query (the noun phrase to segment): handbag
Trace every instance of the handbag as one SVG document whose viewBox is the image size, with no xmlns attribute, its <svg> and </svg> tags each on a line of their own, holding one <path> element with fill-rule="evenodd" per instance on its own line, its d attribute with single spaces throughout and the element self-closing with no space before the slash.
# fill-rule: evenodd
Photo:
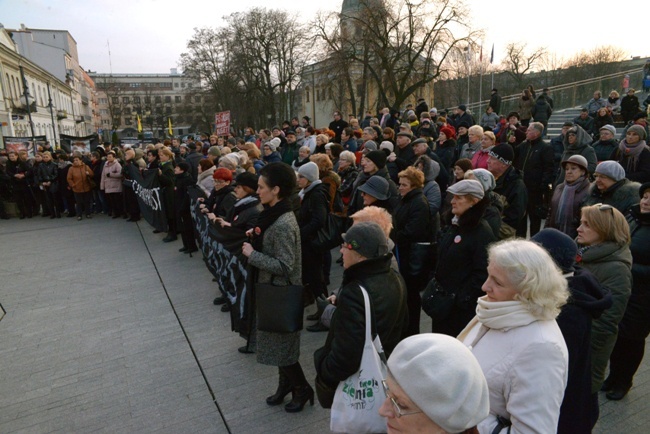
<svg viewBox="0 0 650 434">
<path fill-rule="evenodd" d="M 432 318 L 432 323 L 435 324 L 446 320 L 450 314 L 456 301 L 456 294 L 448 292 L 438 284 L 437 280 L 434 277 L 427 285 L 423 293 L 421 303 L 423 311 Z"/>
<path fill-rule="evenodd" d="M 348 225 L 348 218 L 331 213 L 328 213 L 326 224 L 317 231 L 316 236 L 312 242 L 312 246 L 316 249 L 325 251 L 330 250 L 338 246 L 343 242 L 342 235 L 347 229 Z"/>
<path fill-rule="evenodd" d="M 273 285 L 273 276 L 270 283 L 255 283 L 255 292 L 257 312 L 257 329 L 261 331 L 280 333 L 289 333 L 300 331 L 303 327 L 303 316 L 304 312 L 303 293 L 303 285 Z M 281 263 L 285 279 L 289 282 L 288 272 L 285 265 Z"/>
<path fill-rule="evenodd" d="M 365 318 L 366 336 L 359 370 L 337 386 L 331 409 L 330 430 L 334 432 L 359 433 L 377 433 L 386 432 L 386 419 L 379 415 L 379 409 L 387 397 L 381 382 L 386 378 L 387 370 L 384 360 L 382 346 L 378 335 L 373 342 L 371 334 L 371 313 L 369 297 L 364 287 L 360 286 L 365 301 Z"/>
<path fill-rule="evenodd" d="M 97 186 L 97 185 L 94 179 L 93 175 L 87 175 L 87 179 L 89 184 L 91 188 L 91 189 L 95 189 Z"/>
<path fill-rule="evenodd" d="M 406 275 L 410 277 L 417 277 L 431 272 L 434 268 L 433 259 L 433 255 L 435 251 L 435 244 L 428 242 L 415 242 L 410 244 L 409 251 L 409 259 L 408 264 L 401 264 Z"/>
</svg>

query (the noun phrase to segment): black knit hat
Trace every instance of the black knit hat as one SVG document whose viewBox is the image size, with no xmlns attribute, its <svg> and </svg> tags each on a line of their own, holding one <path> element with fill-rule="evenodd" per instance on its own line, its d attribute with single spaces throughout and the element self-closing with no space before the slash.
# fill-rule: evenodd
<svg viewBox="0 0 650 434">
<path fill-rule="evenodd" d="M 378 169 L 383 169 L 386 165 L 387 160 L 387 156 L 385 152 L 378 150 L 376 151 L 372 151 L 365 155 L 365 159 L 366 158 L 370 160 L 376 165 Z"/>
<path fill-rule="evenodd" d="M 650 190 L 650 182 L 646 182 L 641 185 L 639 189 L 639 195 L 642 199 L 645 192 L 645 191 Z"/>
<path fill-rule="evenodd" d="M 489 155 L 497 159 L 503 163 L 507 165 L 511 165 L 513 161 L 514 157 L 514 152 L 512 146 L 507 143 L 501 143 L 501 144 L 494 146 L 489 153 Z"/>
<path fill-rule="evenodd" d="M 235 180 L 236 184 L 244 187 L 248 187 L 254 191 L 256 191 L 258 186 L 258 178 L 256 175 L 249 172 L 244 172 L 236 176 Z"/>
<path fill-rule="evenodd" d="M 567 235 L 556 229 L 552 228 L 545 228 L 532 237 L 531 241 L 535 242 L 542 246 L 550 255 L 554 260 L 561 270 L 565 273 L 573 272 L 575 260 L 578 250 L 578 248 L 574 240 Z"/>
</svg>

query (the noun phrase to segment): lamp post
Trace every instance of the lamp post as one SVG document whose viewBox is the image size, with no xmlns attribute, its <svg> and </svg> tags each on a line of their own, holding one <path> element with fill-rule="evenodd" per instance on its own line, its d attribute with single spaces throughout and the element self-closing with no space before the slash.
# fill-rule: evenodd
<svg viewBox="0 0 650 434">
<path fill-rule="evenodd" d="M 19 68 L 23 86 L 23 96 L 21 96 L 21 102 L 25 104 L 27 110 L 29 121 L 32 138 L 32 144 L 34 148 L 34 154 L 36 154 L 35 134 L 34 129 L 34 124 L 32 119 L 30 106 L 29 101 L 29 95 L 30 97 L 29 90 L 25 77 L 23 67 L 21 64 Z"/>
<path fill-rule="evenodd" d="M 47 85 L 48 97 L 48 106 L 50 111 L 52 123 L 53 132 L 54 148 L 56 149 L 58 142 L 56 139 L 56 125 L 53 113 L 54 106 L 53 101 L 51 95 L 50 84 L 48 81 Z"/>
</svg>

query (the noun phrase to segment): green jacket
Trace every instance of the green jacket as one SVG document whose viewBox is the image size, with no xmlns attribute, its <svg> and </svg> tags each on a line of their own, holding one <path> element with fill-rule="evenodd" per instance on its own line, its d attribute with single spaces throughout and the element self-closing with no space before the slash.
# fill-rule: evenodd
<svg viewBox="0 0 650 434">
<path fill-rule="evenodd" d="M 579 264 L 593 273 L 604 288 L 612 293 L 613 305 L 608 309 L 597 319 L 592 322 L 591 342 L 592 356 L 592 393 L 599 391 L 604 379 L 605 371 L 618 334 L 618 325 L 624 315 L 628 300 L 631 293 L 632 281 L 631 269 L 632 265 L 632 256 L 628 245 L 622 246 L 612 242 L 605 242 L 588 248 L 582 255 Z"/>
</svg>

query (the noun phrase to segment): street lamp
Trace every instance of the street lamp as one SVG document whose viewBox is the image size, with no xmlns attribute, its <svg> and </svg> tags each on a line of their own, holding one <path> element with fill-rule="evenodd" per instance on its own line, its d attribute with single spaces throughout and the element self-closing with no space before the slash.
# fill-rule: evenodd
<svg viewBox="0 0 650 434">
<path fill-rule="evenodd" d="M 50 84 L 48 81 L 47 85 L 48 97 L 48 106 L 50 111 L 52 123 L 53 133 L 54 148 L 58 147 L 56 146 L 58 142 L 56 139 L 56 125 L 53 112 L 55 108 L 51 95 Z"/>
<path fill-rule="evenodd" d="M 34 153 L 36 153 L 35 135 L 34 128 L 34 124 L 32 119 L 30 106 L 29 101 L 30 96 L 29 91 L 25 77 L 23 67 L 21 64 L 19 67 L 19 69 L 23 85 L 23 94 L 20 99 L 21 103 L 25 105 L 27 110 L 32 138 L 34 149 Z"/>
</svg>

